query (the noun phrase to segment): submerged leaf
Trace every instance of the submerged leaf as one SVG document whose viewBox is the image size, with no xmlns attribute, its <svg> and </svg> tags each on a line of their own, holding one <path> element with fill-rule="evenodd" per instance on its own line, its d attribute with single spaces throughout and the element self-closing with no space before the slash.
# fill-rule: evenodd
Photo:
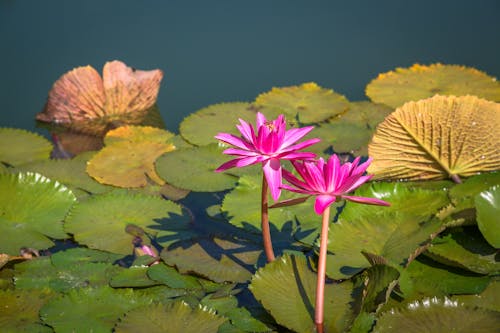
<svg viewBox="0 0 500 333">
<path fill-rule="evenodd" d="M 497 147 L 498 143 L 496 133 L 500 133 L 500 104 L 491 102 L 472 96 L 435 96 L 425 100 L 407 103 L 386 118 L 379 126 L 369 146 L 369 155 L 374 158 L 367 172 L 375 174 L 375 178 L 416 180 L 439 179 L 458 176 L 468 177 L 484 171 L 493 171 L 500 168 L 500 151 Z"/>
<path fill-rule="evenodd" d="M 296 119 L 301 123 L 306 124 L 318 122 L 332 117 L 342 113 L 348 108 L 348 100 L 343 96 L 334 92 L 333 90 L 322 88 L 313 82 L 309 82 L 296 86 L 273 88 L 271 91 L 261 94 L 256 98 L 255 103 L 260 106 L 277 108 L 291 121 Z"/>
<path fill-rule="evenodd" d="M 18 166 L 26 163 L 48 159 L 53 146 L 49 141 L 38 134 L 19 129 L 7 128 L 0 128 L 0 164 L 3 163 L 14 166 Z"/>
<path fill-rule="evenodd" d="M 161 70 L 142 71 L 133 69 L 118 61 L 111 61 L 104 65 L 102 79 L 96 70 L 90 66 L 80 67 L 74 69 L 65 74 L 55 82 L 49 94 L 46 106 L 43 112 L 37 114 L 37 119 L 44 122 L 54 123 L 79 132 L 96 135 L 103 135 L 105 131 L 117 125 L 130 124 L 140 124 L 156 101 L 163 74 Z"/>
<path fill-rule="evenodd" d="M 424 65 L 416 64 L 409 68 L 396 68 L 396 70 L 381 74 L 367 85 L 366 89 L 366 93 L 372 101 L 388 105 L 395 108 L 400 106 L 409 101 L 415 101 L 426 98 L 432 97 L 436 94 L 445 95 L 475 95 L 482 98 L 494 101 L 500 101 L 500 85 L 496 79 L 476 69 L 455 65 L 445 65 L 437 63 L 428 66 Z"/>
</svg>

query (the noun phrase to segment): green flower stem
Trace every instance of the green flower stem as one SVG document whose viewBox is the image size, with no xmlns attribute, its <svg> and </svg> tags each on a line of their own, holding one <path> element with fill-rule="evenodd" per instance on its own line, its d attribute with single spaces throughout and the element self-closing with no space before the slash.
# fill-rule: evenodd
<svg viewBox="0 0 500 333">
<path fill-rule="evenodd" d="M 326 265 L 327 248 L 328 236 L 329 224 L 330 210 L 330 206 L 328 206 L 323 213 L 322 220 L 322 226 L 320 242 L 320 246 L 317 277 L 316 303 L 315 310 L 315 320 L 316 328 L 318 333 L 323 333 L 324 311 L 324 289 L 325 285 Z"/>
<path fill-rule="evenodd" d="M 268 185 L 264 174 L 263 173 L 262 189 L 261 219 L 262 233 L 264 250 L 267 258 L 268 262 L 274 261 L 275 257 L 272 245 L 270 230 L 268 210 Z"/>
</svg>

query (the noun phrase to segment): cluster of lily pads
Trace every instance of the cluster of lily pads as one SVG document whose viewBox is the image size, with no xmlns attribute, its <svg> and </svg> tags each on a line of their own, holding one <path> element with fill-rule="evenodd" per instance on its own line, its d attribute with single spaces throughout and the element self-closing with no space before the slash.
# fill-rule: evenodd
<svg viewBox="0 0 500 333">
<path fill-rule="evenodd" d="M 380 199 L 391 203 L 390 207 L 368 206 L 340 201 L 333 204 L 329 228 L 324 309 L 324 332 L 419 332 L 423 331 L 492 332 L 500 327 L 500 307 L 499 258 L 500 156 L 498 136 L 500 125 L 500 84 L 488 75 L 469 67 L 436 64 L 428 66 L 416 65 L 384 73 L 368 84 L 366 92 L 371 101 L 352 102 L 338 93 L 311 83 L 273 89 L 256 97 L 255 101 L 215 104 L 197 111 L 182 120 L 177 135 L 164 129 L 156 108 L 147 97 L 148 110 L 140 117 L 123 116 L 129 109 L 116 112 L 105 102 L 107 94 L 92 92 L 103 105 L 93 118 L 59 118 L 55 107 L 45 118 L 67 128 L 52 129 L 54 143 L 35 133 L 19 129 L 0 128 L 0 319 L 0 327 L 7 332 L 273 332 L 313 332 L 319 240 L 321 225 L 312 207 L 313 198 L 294 206 L 279 206 L 268 211 L 276 260 L 266 263 L 261 236 L 261 169 L 259 165 L 217 173 L 213 171 L 229 159 L 222 153 L 227 147 L 214 137 L 219 132 L 240 134 L 235 126 L 240 119 L 253 123 L 258 111 L 273 120 L 283 113 L 290 127 L 315 126 L 306 138 L 321 138 L 320 142 L 307 149 L 326 159 L 333 151 L 347 161 L 356 156 L 370 156 L 373 160 L 368 170 L 375 181 L 362 185 L 353 195 Z M 90 139 L 95 150 L 75 153 L 74 147 L 82 148 Z M 283 191 L 280 200 L 293 200 L 301 195 Z M 61 95 L 56 91 L 48 95 L 56 106 Z M 54 155 L 76 155 L 69 158 L 50 158 Z M 99 81 L 88 67 L 84 71 Z M 162 80 L 157 71 L 151 79 Z M 74 70 L 65 80 L 79 74 Z M 282 167 L 293 170 L 286 161 Z"/>
</svg>

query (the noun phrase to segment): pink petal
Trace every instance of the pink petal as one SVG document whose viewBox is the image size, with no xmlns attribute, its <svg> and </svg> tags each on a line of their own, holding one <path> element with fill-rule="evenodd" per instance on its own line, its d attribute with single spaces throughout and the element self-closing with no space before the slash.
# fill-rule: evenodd
<svg viewBox="0 0 500 333">
<path fill-rule="evenodd" d="M 266 124 L 267 121 L 265 116 L 262 113 L 258 112 L 257 115 L 256 124 L 256 128 L 258 129 L 262 126 Z"/>
<path fill-rule="evenodd" d="M 305 191 L 308 191 L 308 193 L 313 194 L 310 190 L 310 188 L 307 184 L 300 180 L 294 175 L 292 173 L 285 169 L 284 170 L 283 168 L 282 173 L 283 178 L 296 187 Z M 288 185 L 286 189 L 291 190 Z M 283 187 L 286 185 L 284 184 L 281 186 Z"/>
<path fill-rule="evenodd" d="M 312 145 L 316 143 L 322 141 L 318 138 L 312 138 L 314 139 L 310 139 L 297 144 L 289 147 L 285 149 L 283 149 L 283 145 L 281 148 L 282 150 L 287 151 L 294 151 L 303 149 Z"/>
<path fill-rule="evenodd" d="M 299 140 L 306 135 L 315 127 L 312 126 L 308 126 L 310 127 L 297 128 L 293 128 L 289 130 L 286 131 L 282 145 L 282 148 L 286 148 L 290 146 L 294 143 Z"/>
<path fill-rule="evenodd" d="M 268 127 L 264 125 L 265 126 L 261 126 L 258 128 L 258 132 L 256 140 L 256 149 L 263 153 L 267 153 L 266 154 L 270 152 L 270 148 L 268 139 L 269 133 L 269 129 Z"/>
<path fill-rule="evenodd" d="M 243 140 L 241 138 L 229 133 L 220 133 L 214 137 L 216 138 L 216 139 L 243 149 L 249 150 L 253 150 L 255 149 L 252 144 Z"/>
<path fill-rule="evenodd" d="M 336 175 L 338 163 L 338 158 L 336 158 L 332 157 L 337 155 L 333 155 L 328 159 L 327 163 L 324 168 L 324 176 L 326 188 L 326 192 L 330 193 L 334 191 L 336 187 L 335 180 L 336 182 Z"/>
<path fill-rule="evenodd" d="M 285 160 L 308 160 L 316 158 L 316 154 L 309 152 L 291 152 L 289 153 L 283 153 L 276 156 L 277 158 Z"/>
<path fill-rule="evenodd" d="M 235 167 L 242 167 L 260 162 L 259 156 L 254 156 L 256 157 L 251 157 L 237 158 L 229 161 L 223 164 L 216 169 L 215 172 L 219 172 Z"/>
<path fill-rule="evenodd" d="M 343 186 L 337 190 L 343 193 L 348 193 L 354 190 L 363 184 L 371 179 L 373 175 L 365 175 L 367 176 L 362 176 L 356 179 L 356 177 L 349 178 L 348 181 L 341 185 Z"/>
<path fill-rule="evenodd" d="M 253 144 L 255 144 L 255 134 L 252 126 L 248 123 L 241 119 L 239 119 L 240 123 L 240 125 L 236 125 L 237 128 L 245 139 L 249 142 Z"/>
<path fill-rule="evenodd" d="M 321 215 L 328 206 L 334 202 L 335 202 L 336 198 L 337 197 L 325 194 L 323 195 L 318 195 L 316 198 L 314 207 L 316 214 Z"/>
<path fill-rule="evenodd" d="M 233 148 L 229 148 L 225 150 L 224 149 L 223 153 L 228 155 L 247 156 L 253 156 L 260 155 L 259 153 L 254 151 L 244 150 Z"/>
<path fill-rule="evenodd" d="M 304 181 L 312 188 L 319 192 L 323 193 L 326 192 L 326 189 L 324 181 L 323 174 L 322 170 L 318 164 L 322 164 L 322 159 L 317 160 L 319 161 L 313 162 L 305 162 L 304 165 L 307 172 L 303 175 Z"/>
<path fill-rule="evenodd" d="M 342 196 L 343 199 L 354 202 L 367 204 L 374 205 L 390 206 L 390 203 L 386 202 L 386 201 L 374 198 L 361 197 L 353 196 Z"/>
<path fill-rule="evenodd" d="M 281 165 L 279 160 L 274 158 L 263 162 L 263 171 L 265 176 L 272 196 L 274 201 L 278 200 L 281 193 L 281 188 L 282 182 L 281 178 L 282 174 L 282 170 Z"/>
<path fill-rule="evenodd" d="M 306 190 L 294 187 L 292 187 L 286 184 L 282 184 L 281 187 L 281 189 L 285 189 L 292 192 L 304 194 L 312 195 L 311 191 Z"/>
<path fill-rule="evenodd" d="M 353 175 L 362 175 L 366 170 L 369 166 L 372 160 L 372 158 L 370 158 L 362 164 L 357 167 L 353 173 Z"/>
</svg>

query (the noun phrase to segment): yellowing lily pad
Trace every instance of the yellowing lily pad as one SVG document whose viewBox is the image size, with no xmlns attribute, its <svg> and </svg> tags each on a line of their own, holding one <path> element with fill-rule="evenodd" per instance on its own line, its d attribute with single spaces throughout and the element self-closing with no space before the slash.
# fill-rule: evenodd
<svg viewBox="0 0 500 333">
<path fill-rule="evenodd" d="M 305 124 L 319 122 L 335 116 L 342 113 L 347 110 L 349 102 L 344 96 L 334 92 L 333 90 L 323 88 L 312 82 L 304 83 L 298 86 L 275 88 L 268 92 L 260 94 L 255 100 L 255 104 L 267 107 L 278 108 L 289 120 L 297 119 L 300 123 Z"/>
<path fill-rule="evenodd" d="M 162 186 L 164 182 L 157 174 L 154 165 L 154 163 L 158 157 L 167 152 L 174 150 L 176 148 L 170 143 L 165 142 L 174 135 L 164 130 L 151 127 L 125 126 L 109 132 L 105 138 L 105 142 L 106 146 L 89 161 L 87 165 L 87 171 L 93 178 L 102 183 L 122 187 L 142 187 L 152 182 Z"/>
<path fill-rule="evenodd" d="M 409 101 L 415 101 L 431 97 L 437 94 L 442 95 L 474 95 L 492 101 L 500 101 L 500 83 L 494 78 L 476 69 L 463 66 L 453 65 L 445 65 L 437 63 L 428 66 L 424 65 L 416 64 L 408 68 L 397 68 L 393 71 L 381 74 L 367 85 L 366 90 L 366 94 L 373 102 L 385 104 L 394 108 L 398 107 Z"/>
<path fill-rule="evenodd" d="M 497 133 L 500 133 L 500 104 L 488 101 L 472 96 L 434 96 L 434 97 L 416 102 L 410 102 L 404 105 L 389 116 L 380 124 L 369 146 L 369 155 L 374 159 L 367 171 L 374 174 L 376 179 L 394 179 L 421 180 L 466 177 L 474 175 L 480 172 L 500 170 L 500 153 Z"/>
<path fill-rule="evenodd" d="M 74 235 L 75 240 L 91 248 L 127 255 L 133 253 L 133 236 L 126 232 L 127 225 L 132 224 L 141 228 L 148 234 L 155 235 L 164 223 L 169 224 L 168 218 L 172 215 L 177 219 L 183 219 L 181 209 L 177 204 L 157 197 L 138 195 L 114 194 L 95 195 L 86 200 L 78 203 L 71 211 L 65 222 L 65 230 Z"/>
<path fill-rule="evenodd" d="M 0 162 L 15 166 L 21 165 L 25 163 L 49 159 L 50 153 L 53 147 L 49 141 L 38 134 L 19 129 L 7 128 L 0 128 Z"/>
</svg>

